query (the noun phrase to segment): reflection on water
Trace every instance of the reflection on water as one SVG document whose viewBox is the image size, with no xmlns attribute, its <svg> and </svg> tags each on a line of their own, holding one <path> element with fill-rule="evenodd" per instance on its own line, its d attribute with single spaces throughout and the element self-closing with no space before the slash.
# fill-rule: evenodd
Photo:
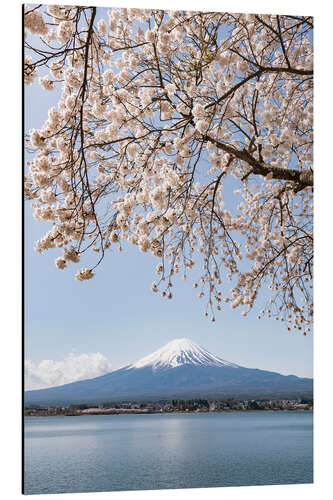
<svg viewBox="0 0 333 500">
<path fill-rule="evenodd" d="M 312 412 L 247 412 L 240 413 L 121 415 L 71 417 L 37 417 L 25 419 L 25 493 L 53 493 L 208 487 L 269 484 L 312 483 L 313 479 L 312 448 Z"/>
</svg>

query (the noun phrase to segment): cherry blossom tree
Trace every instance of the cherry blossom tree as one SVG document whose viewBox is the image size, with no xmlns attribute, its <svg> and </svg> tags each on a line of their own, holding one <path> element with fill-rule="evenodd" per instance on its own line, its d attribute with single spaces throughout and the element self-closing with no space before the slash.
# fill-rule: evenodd
<svg viewBox="0 0 333 500">
<path fill-rule="evenodd" d="M 51 230 L 36 243 L 36 251 L 41 253 L 51 248 L 62 249 L 55 265 L 62 270 L 70 263 L 79 263 L 82 253 L 96 251 L 96 265 L 76 271 L 76 279 L 83 281 L 91 278 L 110 247 L 122 245 L 125 240 L 157 258 L 156 280 L 151 289 L 171 299 L 176 273 L 186 279 L 195 265 L 200 265 L 201 277 L 193 285 L 206 302 L 206 313 L 215 322 L 215 310 L 221 310 L 229 301 L 233 308 L 241 307 L 245 316 L 254 305 L 260 289 L 268 287 L 271 299 L 259 315 L 272 316 L 305 333 L 310 330 L 312 315 L 313 232 L 312 227 L 313 164 L 312 113 L 313 64 L 312 43 L 313 21 L 311 17 L 128 9 L 109 9 L 107 18 L 97 7 L 49 6 L 25 6 L 25 83 L 30 86 L 36 77 L 45 92 L 61 87 L 61 96 L 57 106 L 49 109 L 47 119 L 40 130 L 32 129 L 26 139 L 28 149 L 34 153 L 33 161 L 27 161 L 26 198 L 32 201 L 35 219 L 51 222 Z M 231 290 L 224 291 L 227 281 Z"/>
</svg>

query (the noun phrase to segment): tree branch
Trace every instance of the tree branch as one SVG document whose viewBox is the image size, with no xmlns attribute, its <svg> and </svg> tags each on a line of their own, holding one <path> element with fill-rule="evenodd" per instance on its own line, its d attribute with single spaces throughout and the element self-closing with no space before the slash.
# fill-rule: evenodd
<svg viewBox="0 0 333 500">
<path fill-rule="evenodd" d="M 307 170 L 287 169 L 266 164 L 263 163 L 253 157 L 248 151 L 244 150 L 240 151 L 233 147 L 222 143 L 213 138 L 208 135 L 204 135 L 203 139 L 214 144 L 218 148 L 229 154 L 234 156 L 240 160 L 247 162 L 252 168 L 246 175 L 246 177 L 251 174 L 255 174 L 265 176 L 272 174 L 274 179 L 280 180 L 291 181 L 298 185 L 302 189 L 309 186 L 313 186 L 313 171 Z"/>
</svg>

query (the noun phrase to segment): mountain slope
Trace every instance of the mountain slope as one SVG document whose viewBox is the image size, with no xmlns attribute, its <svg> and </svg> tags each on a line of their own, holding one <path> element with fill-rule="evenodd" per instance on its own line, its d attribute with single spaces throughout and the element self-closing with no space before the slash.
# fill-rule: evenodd
<svg viewBox="0 0 333 500">
<path fill-rule="evenodd" d="M 256 369 L 249 369 L 226 361 L 212 354 L 188 339 L 176 339 L 150 355 L 145 357 L 133 364 L 99 377 L 41 390 L 27 391 L 25 397 L 25 404 L 45 404 L 113 401 L 131 399 L 160 399 L 202 397 L 267 397 L 312 394 L 312 379 L 281 375 L 277 373 Z"/>
<path fill-rule="evenodd" d="M 198 366 L 231 366 L 237 368 L 237 365 L 224 360 L 214 355 L 189 339 L 185 338 L 175 339 L 156 351 L 133 364 L 128 366 L 127 369 L 137 368 L 152 367 L 153 370 L 163 368 L 173 368 L 187 364 Z"/>
</svg>

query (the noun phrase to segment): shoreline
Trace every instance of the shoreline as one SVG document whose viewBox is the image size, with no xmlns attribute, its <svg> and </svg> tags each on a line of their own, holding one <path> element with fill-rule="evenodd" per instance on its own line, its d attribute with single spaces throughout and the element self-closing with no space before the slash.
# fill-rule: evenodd
<svg viewBox="0 0 333 500">
<path fill-rule="evenodd" d="M 97 416 L 101 416 L 132 415 L 164 415 L 187 414 L 219 414 L 242 413 L 265 413 L 272 412 L 270 413 L 285 412 L 309 412 L 313 413 L 313 409 L 264 409 L 260 410 L 256 409 L 249 410 L 232 410 L 202 411 L 184 411 L 162 412 L 152 412 L 154 411 L 146 412 L 115 412 L 117 411 L 109 412 L 96 412 L 68 414 L 46 414 L 24 415 L 24 418 L 33 418 L 40 417 L 44 418 L 53 417 L 76 417 Z"/>
</svg>

